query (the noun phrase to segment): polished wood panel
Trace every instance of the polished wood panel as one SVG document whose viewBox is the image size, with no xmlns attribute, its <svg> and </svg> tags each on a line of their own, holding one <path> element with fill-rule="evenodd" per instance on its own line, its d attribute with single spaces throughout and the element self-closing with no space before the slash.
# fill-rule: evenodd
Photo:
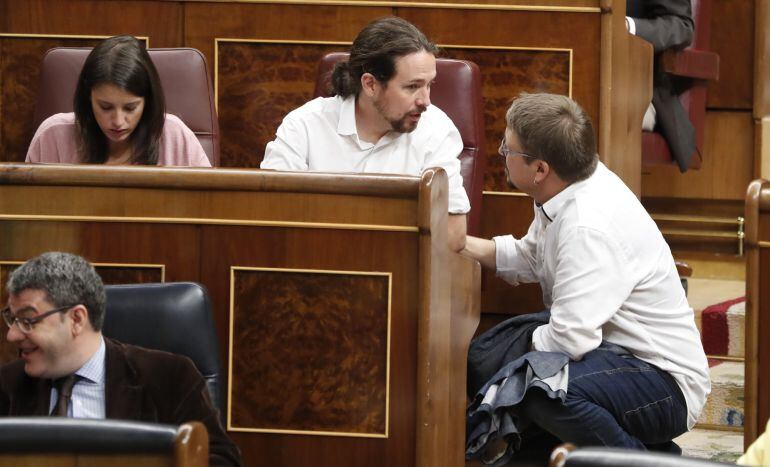
<svg viewBox="0 0 770 467">
<path fill-rule="evenodd" d="M 770 5 L 766 2 L 759 2 L 755 5 L 754 24 L 754 52 L 753 56 L 755 61 L 754 65 L 753 96 L 753 114 L 756 119 L 760 119 L 770 117 L 770 90 L 767 85 L 768 79 L 770 76 L 770 60 L 766 54 L 770 49 Z M 762 158 L 770 164 L 770 151 L 767 151 L 768 157 Z"/>
<path fill-rule="evenodd" d="M 40 66 L 44 53 L 51 48 L 63 46 L 69 47 L 92 46 L 97 43 L 99 39 L 44 38 L 26 37 L 0 37 L 0 99 L 0 160 L 24 162 L 28 147 L 36 129 L 33 125 L 33 116 L 38 88 Z"/>
<path fill-rule="evenodd" d="M 720 58 L 719 80 L 708 82 L 707 99 L 707 108 L 742 110 L 750 110 L 753 104 L 755 32 L 755 11 L 763 0 L 748 1 L 714 0 L 712 14 L 710 50 L 718 54 Z"/>
<path fill-rule="evenodd" d="M 393 273 L 391 313 L 390 390 L 389 439 L 357 438 L 295 434 L 281 436 L 276 434 L 231 432 L 233 438 L 242 447 L 247 465 L 322 465 L 337 452 L 346 452 L 345 460 L 338 465 L 410 465 L 414 450 L 414 427 L 409 423 L 416 407 L 413 395 L 416 388 L 415 343 L 417 331 L 410 306 L 418 297 L 416 270 L 414 266 L 418 246 L 412 233 L 316 231 L 210 226 L 205 228 L 203 249 L 215 248 L 219 254 L 207 256 L 202 267 L 202 281 L 208 285 L 214 307 L 229 309 L 230 268 L 237 265 L 274 268 L 385 271 Z M 311 344 L 306 339 L 286 348 L 294 349 Z M 269 245 L 265 248 L 242 248 L 242 244 Z M 391 251 L 402 251 L 394 256 Z M 229 242 L 220 242 L 225 236 Z"/>
<path fill-rule="evenodd" d="M 642 193 L 644 197 L 694 198 L 708 200 L 742 200 L 745 194 L 745 188 L 753 177 L 754 126 L 750 112 L 734 112 L 708 111 L 706 115 L 705 136 L 703 151 L 703 164 L 700 170 L 687 172 L 683 174 L 674 166 L 645 167 L 642 177 Z"/>
<path fill-rule="evenodd" d="M 230 432 L 243 451 L 245 465 L 370 465 L 386 467 L 393 465 L 463 465 L 462 450 L 446 448 L 450 440 L 464 439 L 465 356 L 469 340 L 478 322 L 478 264 L 461 257 L 451 261 L 447 245 L 447 183 L 444 171 L 427 170 L 420 179 L 412 177 L 300 174 L 224 169 L 210 170 L 127 167 L 0 165 L 0 234 L 14 240 L 0 245 L 0 261 L 27 257 L 50 248 L 82 254 L 94 262 L 165 264 L 167 280 L 195 280 L 209 289 L 223 358 L 232 352 L 233 391 L 228 392 L 234 426 L 266 422 L 281 423 L 292 433 Z M 342 271 L 331 284 L 311 275 L 281 283 L 274 275 L 268 284 L 252 279 L 260 275 L 249 269 L 242 270 L 251 285 L 234 289 L 235 320 L 229 318 L 232 267 L 312 271 Z M 390 275 L 390 346 L 384 351 L 383 289 L 382 274 Z M 275 399 L 279 382 L 304 382 L 284 390 L 284 405 Z M 255 316 L 272 317 L 267 328 L 243 324 Z M 258 391 L 263 375 L 273 398 Z M 324 203 L 332 203 L 335 209 L 314 209 Z M 285 308 L 260 304 L 283 301 Z M 271 352 L 258 352 L 272 342 Z M 132 202 L 137 197 L 155 202 Z"/>
<path fill-rule="evenodd" d="M 229 430 L 287 430 L 326 434 L 387 436 L 387 416 L 390 298 L 389 275 L 368 273 L 355 274 L 344 272 L 275 269 L 261 270 L 233 268 L 231 356 L 238 356 L 231 363 Z"/>
<path fill-rule="evenodd" d="M 64 2 L 56 0 L 0 0 L 0 7 L 5 14 L 0 15 L 0 33 L 27 33 L 61 35 L 92 35 L 109 36 L 124 34 L 149 37 L 151 47 L 177 47 L 183 45 L 183 2 L 140 0 L 68 0 Z"/>
</svg>

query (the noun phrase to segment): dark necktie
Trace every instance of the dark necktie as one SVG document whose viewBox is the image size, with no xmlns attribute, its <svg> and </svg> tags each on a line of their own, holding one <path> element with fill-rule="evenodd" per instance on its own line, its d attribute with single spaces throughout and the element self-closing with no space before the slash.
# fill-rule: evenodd
<svg viewBox="0 0 770 467">
<path fill-rule="evenodd" d="M 52 416 L 58 416 L 67 417 L 73 388 L 76 383 L 80 378 L 78 375 L 72 374 L 65 377 L 60 378 L 54 381 L 54 384 L 58 392 L 58 398 L 55 406 L 51 413 Z"/>
</svg>

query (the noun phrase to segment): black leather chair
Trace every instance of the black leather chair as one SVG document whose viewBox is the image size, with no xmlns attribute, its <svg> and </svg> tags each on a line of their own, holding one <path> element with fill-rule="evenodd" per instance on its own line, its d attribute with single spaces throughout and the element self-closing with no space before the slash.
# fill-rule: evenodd
<svg viewBox="0 0 770 467">
<path fill-rule="evenodd" d="M 107 465 L 119 467 L 136 465 L 138 460 L 148 461 L 153 458 L 168 459 L 167 463 L 152 463 L 152 465 L 197 466 L 208 465 L 208 438 L 205 427 L 198 421 L 179 426 L 118 420 L 35 417 L 1 417 L 0 422 L 0 466 L 9 465 L 41 466 L 48 465 Z"/>
<path fill-rule="evenodd" d="M 221 375 L 218 341 L 210 303 L 206 290 L 197 283 L 180 282 L 176 283 L 163 283 L 112 285 L 106 286 L 107 306 L 103 334 L 107 337 L 126 343 L 187 356 L 192 360 L 205 379 L 213 404 L 222 414 Z"/>
<path fill-rule="evenodd" d="M 569 445 L 563 445 L 556 448 L 551 455 L 550 467 L 713 467 L 719 465 L 735 465 L 733 464 L 725 464 L 706 460 L 682 457 L 677 455 L 654 452 L 615 448 L 597 447 L 575 448 Z"/>
</svg>

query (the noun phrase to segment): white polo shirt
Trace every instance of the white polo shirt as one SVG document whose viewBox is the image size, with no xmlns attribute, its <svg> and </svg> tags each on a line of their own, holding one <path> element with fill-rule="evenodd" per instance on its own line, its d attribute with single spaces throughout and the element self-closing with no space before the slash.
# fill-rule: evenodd
<svg viewBox="0 0 770 467">
<path fill-rule="evenodd" d="M 586 180 L 572 184 L 541 206 L 535 205 L 535 218 L 525 236 L 518 240 L 510 236 L 495 237 L 497 275 L 510 283 L 540 282 L 544 303 L 552 311 L 549 323 L 537 328 L 533 335 L 534 348 L 539 351 L 562 352 L 575 361 L 599 346 L 602 340 L 622 346 L 638 358 L 671 374 L 681 389 L 688 407 L 688 427 L 692 429 L 711 389 L 707 361 L 694 320 L 694 314 L 686 299 L 670 249 L 656 225 L 636 197 L 615 174 L 600 162 L 594 174 Z"/>
<path fill-rule="evenodd" d="M 287 114 L 276 133 L 276 139 L 267 145 L 261 168 L 288 171 L 308 171 L 354 173 L 375 173 L 419 175 L 426 169 L 433 167 L 442 167 L 448 175 L 450 213 L 467 213 L 470 209 L 468 197 L 463 187 L 458 156 L 464 147 L 458 130 L 446 114 L 432 104 L 422 115 L 414 131 L 407 133 L 388 132 L 375 144 L 359 140 L 355 118 L 355 96 L 344 99 L 337 96 L 328 98 L 318 98 Z"/>
</svg>

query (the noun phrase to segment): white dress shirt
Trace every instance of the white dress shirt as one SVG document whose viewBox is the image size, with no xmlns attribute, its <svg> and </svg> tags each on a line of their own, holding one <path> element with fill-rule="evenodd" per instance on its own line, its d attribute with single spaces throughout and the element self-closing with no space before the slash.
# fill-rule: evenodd
<svg viewBox="0 0 770 467">
<path fill-rule="evenodd" d="M 105 403 L 105 369 L 106 347 L 102 337 L 100 345 L 95 353 L 75 374 L 81 377 L 73 387 L 67 416 L 73 418 L 105 419 L 106 414 Z M 49 412 L 53 410 L 58 398 L 58 392 L 55 387 L 51 389 Z"/>
<path fill-rule="evenodd" d="M 377 173 L 419 175 L 427 168 L 442 167 L 448 175 L 449 195 L 449 213 L 467 213 L 470 209 L 468 197 L 463 187 L 458 156 L 464 147 L 458 130 L 446 114 L 432 104 L 422 115 L 415 130 L 409 133 L 388 132 L 375 145 L 359 139 L 355 118 L 355 96 L 344 99 L 336 96 L 328 98 L 317 98 L 288 114 L 278 129 L 275 140 L 267 144 L 264 159 L 259 167 L 266 169 L 293 171 L 311 171 L 353 173 Z"/>
<path fill-rule="evenodd" d="M 683 392 L 688 408 L 688 427 L 693 428 L 710 390 L 707 361 L 694 320 L 694 314 L 686 299 L 670 250 L 658 228 L 635 196 L 614 173 L 599 163 L 595 173 L 588 179 L 571 185 L 541 206 L 535 205 L 535 218 L 525 236 L 519 240 L 509 236 L 495 237 L 497 275 L 510 283 L 540 282 L 544 303 L 551 311 L 550 323 L 535 329 L 532 342 L 536 350 L 561 352 L 576 360 L 597 347 L 603 339 L 623 347 L 637 357 L 671 374 Z"/>
</svg>

